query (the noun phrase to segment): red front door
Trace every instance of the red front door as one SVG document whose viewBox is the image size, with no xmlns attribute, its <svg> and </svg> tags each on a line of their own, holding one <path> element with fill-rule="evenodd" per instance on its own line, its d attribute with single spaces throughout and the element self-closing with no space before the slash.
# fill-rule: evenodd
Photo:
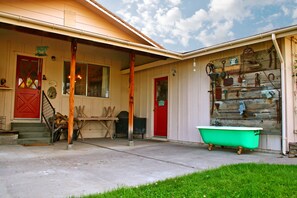
<svg viewBox="0 0 297 198">
<path fill-rule="evenodd" d="M 155 79 L 154 84 L 154 136 L 158 136 L 167 137 L 167 123 L 168 97 L 168 77 L 161 77 L 163 78 L 159 78 Z"/>
<path fill-rule="evenodd" d="M 41 77 L 42 59 L 31 57 L 17 55 L 17 59 L 16 80 L 15 97 L 15 101 L 14 118 L 40 118 L 40 103 Z"/>
</svg>

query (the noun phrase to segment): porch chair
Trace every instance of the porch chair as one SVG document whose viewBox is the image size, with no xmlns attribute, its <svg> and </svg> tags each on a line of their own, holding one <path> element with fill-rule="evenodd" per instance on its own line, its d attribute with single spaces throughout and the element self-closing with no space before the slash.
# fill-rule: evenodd
<svg viewBox="0 0 297 198">
<path fill-rule="evenodd" d="M 123 134 L 126 136 L 128 136 L 128 121 L 129 113 L 126 111 L 121 111 L 117 116 L 119 120 L 116 123 L 116 130 L 115 137 L 119 136 L 117 135 L 119 134 Z M 146 118 L 138 117 L 134 116 L 133 129 L 133 134 L 140 134 L 142 135 L 142 139 L 144 139 L 144 135 L 146 132 Z"/>
</svg>

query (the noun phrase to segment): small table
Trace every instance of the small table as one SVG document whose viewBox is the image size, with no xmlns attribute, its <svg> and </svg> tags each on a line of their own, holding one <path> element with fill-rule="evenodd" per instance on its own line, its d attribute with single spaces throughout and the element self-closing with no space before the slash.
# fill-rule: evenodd
<svg viewBox="0 0 297 198">
<path fill-rule="evenodd" d="M 87 125 L 87 123 L 92 121 L 99 122 L 106 130 L 105 139 L 109 134 L 112 140 L 113 138 L 113 134 L 111 132 L 112 126 L 114 122 L 118 120 L 118 118 L 116 117 L 80 117 L 76 118 L 76 119 L 78 127 L 78 135 L 80 135 L 83 141 L 84 140 L 81 131 L 83 127 Z"/>
</svg>

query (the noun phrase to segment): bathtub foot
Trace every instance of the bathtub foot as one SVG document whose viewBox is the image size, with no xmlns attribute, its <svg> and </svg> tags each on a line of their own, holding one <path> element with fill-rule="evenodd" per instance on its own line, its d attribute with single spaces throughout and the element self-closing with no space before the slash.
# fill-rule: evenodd
<svg viewBox="0 0 297 198">
<path fill-rule="evenodd" d="M 210 152 L 212 150 L 213 146 L 213 144 L 209 144 L 208 149 Z"/>
<path fill-rule="evenodd" d="M 237 155 L 238 154 L 239 156 L 242 152 L 243 148 L 242 147 L 238 147 Z"/>
</svg>

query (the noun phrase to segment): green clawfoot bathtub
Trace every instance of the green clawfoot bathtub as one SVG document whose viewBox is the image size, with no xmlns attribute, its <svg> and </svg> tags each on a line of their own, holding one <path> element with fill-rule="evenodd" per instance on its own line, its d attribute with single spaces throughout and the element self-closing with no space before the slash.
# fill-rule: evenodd
<svg viewBox="0 0 297 198">
<path fill-rule="evenodd" d="M 201 136 L 204 142 L 205 143 L 209 145 L 208 150 L 212 150 L 213 145 L 225 146 L 236 147 L 238 148 L 237 154 L 241 154 L 243 148 L 252 149 L 250 150 L 258 148 L 259 144 L 259 139 L 260 133 L 263 129 L 264 128 L 256 127 L 242 127 L 222 126 L 199 126 L 195 127 L 200 131 Z"/>
</svg>

